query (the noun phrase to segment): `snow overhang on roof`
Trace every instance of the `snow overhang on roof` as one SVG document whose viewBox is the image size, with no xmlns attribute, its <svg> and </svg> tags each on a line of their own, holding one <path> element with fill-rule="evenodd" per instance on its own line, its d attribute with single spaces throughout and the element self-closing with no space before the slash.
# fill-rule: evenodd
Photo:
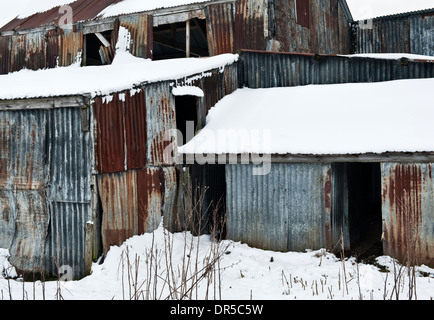
<svg viewBox="0 0 434 320">
<path fill-rule="evenodd" d="M 234 63 L 238 60 L 238 55 L 227 54 L 206 58 L 186 58 L 156 61 L 145 59 L 137 58 L 126 52 L 121 52 L 116 55 L 112 65 L 81 67 L 77 64 L 67 67 L 62 67 L 35 71 L 25 70 L 0 76 L 0 100 L 8 100 L 83 95 L 92 97 L 109 95 L 109 94 L 139 87 L 147 83 L 176 80 L 195 75 L 205 76 L 208 71 L 221 68 Z"/>
<path fill-rule="evenodd" d="M 429 153 L 434 156 L 434 108 L 432 102 L 432 89 L 434 85 L 434 79 L 422 79 L 418 80 L 401 80 L 388 82 L 327 85 L 313 85 L 298 87 L 263 89 L 240 89 L 222 99 L 209 113 L 206 126 L 187 144 L 178 148 L 179 153 L 185 155 L 264 154 L 292 156 L 316 156 L 409 153 Z"/>
</svg>

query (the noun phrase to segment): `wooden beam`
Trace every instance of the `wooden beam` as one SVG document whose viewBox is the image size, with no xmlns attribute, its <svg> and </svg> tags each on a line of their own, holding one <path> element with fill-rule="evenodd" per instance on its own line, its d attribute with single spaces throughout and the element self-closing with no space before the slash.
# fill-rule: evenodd
<svg viewBox="0 0 434 320">
<path fill-rule="evenodd" d="M 14 100 L 0 100 L 0 111 L 21 110 L 47 109 L 64 108 L 70 107 L 73 108 L 80 108 L 84 107 L 89 106 L 90 102 L 90 96 L 83 95 L 85 96 L 69 96 L 63 97 L 41 98 L 18 99 Z"/>
<path fill-rule="evenodd" d="M 95 35 L 101 42 L 105 47 L 107 47 L 111 46 L 110 42 L 107 40 L 105 38 L 101 33 L 97 32 L 96 31 Z"/>
<path fill-rule="evenodd" d="M 187 20 L 186 23 L 186 57 L 189 58 L 190 56 L 191 38 L 190 21 L 191 20 Z"/>
</svg>

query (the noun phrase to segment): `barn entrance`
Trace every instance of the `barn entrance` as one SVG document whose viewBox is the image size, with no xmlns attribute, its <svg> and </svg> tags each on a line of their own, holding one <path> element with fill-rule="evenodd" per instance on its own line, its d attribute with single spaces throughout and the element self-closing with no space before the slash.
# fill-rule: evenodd
<svg viewBox="0 0 434 320">
<path fill-rule="evenodd" d="M 339 243 L 343 231 L 343 236 L 345 249 L 348 253 L 361 259 L 367 258 L 373 255 L 382 255 L 382 244 L 381 240 L 382 228 L 381 167 L 379 163 L 335 163 L 332 165 L 333 177 L 333 226 L 334 232 L 333 243 L 336 251 L 342 250 Z"/>
<path fill-rule="evenodd" d="M 382 230 L 382 211 L 381 188 L 381 170 L 380 163 L 348 163 L 348 216 L 351 251 L 361 259 L 369 257 L 371 255 L 382 255 L 382 250 L 381 236 Z"/>
</svg>

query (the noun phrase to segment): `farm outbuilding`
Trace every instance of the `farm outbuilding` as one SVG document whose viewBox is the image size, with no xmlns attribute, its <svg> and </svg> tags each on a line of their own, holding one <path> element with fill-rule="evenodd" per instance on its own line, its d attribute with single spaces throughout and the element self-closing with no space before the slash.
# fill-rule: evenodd
<svg viewBox="0 0 434 320">
<path fill-rule="evenodd" d="M 152 231 L 160 224 L 164 215 L 167 228 L 177 229 L 175 216 L 178 207 L 182 210 L 182 170 L 164 161 L 164 150 L 169 142 L 165 140 L 165 133 L 178 128 L 176 117 L 187 109 L 198 126 L 207 109 L 222 97 L 237 88 L 236 65 L 237 56 L 229 54 L 205 59 L 186 59 L 154 62 L 136 58 L 126 52 L 120 52 L 111 66 L 84 67 L 74 66 L 36 71 L 24 71 L 1 76 L 0 115 L 1 174 L 0 179 L 0 247 L 10 250 L 12 264 L 23 273 L 42 272 L 55 275 L 58 266 L 66 265 L 72 268 L 76 279 L 89 273 L 91 262 L 115 245 L 119 245 L 131 236 Z M 184 85 L 202 92 L 202 96 L 191 95 Z M 186 104 L 182 99 L 184 92 L 188 98 Z M 177 87 L 177 95 L 171 93 Z"/>
<path fill-rule="evenodd" d="M 179 149 L 183 156 L 193 155 L 202 161 L 205 154 L 209 164 L 218 164 L 225 167 L 227 224 L 226 234 L 230 239 L 268 250 L 287 251 L 303 251 L 307 249 L 350 250 L 354 253 L 363 254 L 374 248 L 406 262 L 410 257 L 419 263 L 434 265 L 434 237 L 433 228 L 434 182 L 432 174 L 434 155 L 431 96 L 430 89 L 434 84 L 432 79 L 418 79 L 382 82 L 261 89 L 242 88 L 224 98 L 210 111 L 206 127 L 191 141 Z M 232 140 L 225 140 L 230 135 Z"/>
<path fill-rule="evenodd" d="M 434 57 L 430 49 L 432 10 L 374 19 L 372 30 L 353 20 L 345 0 L 179 0 L 175 1 L 77 0 L 67 5 L 13 20 L 0 29 L 0 236 L 0 247 L 10 250 L 10 261 L 20 272 L 56 274 L 58 266 L 70 266 L 76 279 L 89 274 L 91 263 L 131 236 L 153 231 L 161 223 L 171 231 L 189 230 L 210 233 L 216 213 L 227 222 L 219 235 L 260 248 L 283 251 L 342 247 L 362 253 L 375 246 L 384 253 L 406 261 L 411 253 L 418 263 L 434 264 L 434 181 L 432 175 L 434 156 L 431 92 L 434 75 Z M 186 225 L 186 216 L 199 198 L 198 226 Z"/>
</svg>

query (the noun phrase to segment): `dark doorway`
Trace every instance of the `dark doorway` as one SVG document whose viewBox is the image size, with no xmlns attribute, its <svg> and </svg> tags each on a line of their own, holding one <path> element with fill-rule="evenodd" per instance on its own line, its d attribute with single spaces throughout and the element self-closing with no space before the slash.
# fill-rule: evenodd
<svg viewBox="0 0 434 320">
<path fill-rule="evenodd" d="M 92 33 L 84 35 L 84 46 L 85 48 L 84 53 L 83 62 L 85 66 L 91 66 L 107 64 L 111 63 L 111 59 L 105 56 L 107 55 L 114 55 L 114 51 L 109 53 L 105 51 L 110 51 L 111 47 L 106 45 L 111 44 L 112 39 L 113 31 L 106 31 L 97 34 Z M 104 44 L 102 40 L 105 42 Z"/>
<path fill-rule="evenodd" d="M 382 255 L 382 250 L 381 236 L 382 232 L 382 209 L 381 186 L 381 168 L 379 163 L 347 163 L 348 191 L 348 217 L 351 251 L 361 258 L 365 258 L 371 255 Z"/>
<path fill-rule="evenodd" d="M 195 133 L 198 122 L 197 109 L 197 97 L 189 95 L 175 97 L 176 117 L 177 129 L 182 133 L 182 145 L 190 141 L 193 137 Z"/>
</svg>

